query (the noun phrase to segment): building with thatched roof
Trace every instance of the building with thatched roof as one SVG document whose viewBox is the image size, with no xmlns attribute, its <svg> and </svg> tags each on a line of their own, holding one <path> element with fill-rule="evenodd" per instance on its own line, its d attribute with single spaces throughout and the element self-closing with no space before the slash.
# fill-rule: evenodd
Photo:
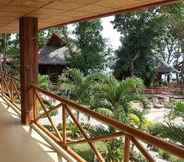
<svg viewBox="0 0 184 162">
<path fill-rule="evenodd" d="M 176 73 L 178 73 L 178 70 L 171 66 L 166 63 L 162 62 L 157 68 L 156 70 L 157 72 L 158 73 L 162 75 L 163 74 Z"/>
<path fill-rule="evenodd" d="M 174 68 L 174 67 L 170 65 L 158 58 L 157 57 L 158 65 L 156 69 L 157 79 L 157 81 L 161 82 L 160 81 L 162 80 L 162 76 L 165 76 L 167 79 L 168 84 L 170 81 L 170 76 L 173 76 L 170 74 L 176 74 L 177 76 L 178 70 Z"/>
<path fill-rule="evenodd" d="M 56 76 L 62 73 L 63 71 L 67 66 L 66 62 L 66 58 L 70 55 L 69 50 L 66 45 L 66 44 L 57 34 L 53 34 L 51 38 L 48 41 L 45 47 L 41 48 L 39 51 L 39 73 L 42 74 L 47 74 L 50 76 L 54 75 Z"/>
</svg>

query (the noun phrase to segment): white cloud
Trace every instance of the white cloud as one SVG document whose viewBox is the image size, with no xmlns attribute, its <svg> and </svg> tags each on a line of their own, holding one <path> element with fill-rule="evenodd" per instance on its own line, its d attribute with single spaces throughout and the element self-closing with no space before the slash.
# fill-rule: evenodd
<svg viewBox="0 0 184 162">
<path fill-rule="evenodd" d="M 110 41 L 108 42 L 112 47 L 114 49 L 116 49 L 121 45 L 120 40 L 120 34 L 114 29 L 112 24 L 111 23 L 111 22 L 114 18 L 114 16 L 110 16 L 110 17 L 103 18 L 101 19 L 102 23 L 104 29 L 102 33 L 104 38 L 108 39 Z"/>
</svg>

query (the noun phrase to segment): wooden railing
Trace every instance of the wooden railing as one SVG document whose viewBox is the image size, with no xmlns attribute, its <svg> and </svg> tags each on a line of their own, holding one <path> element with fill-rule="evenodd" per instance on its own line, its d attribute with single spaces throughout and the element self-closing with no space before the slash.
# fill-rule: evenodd
<svg viewBox="0 0 184 162">
<path fill-rule="evenodd" d="M 74 144 L 84 143 L 84 142 L 88 143 L 96 156 L 99 162 L 103 162 L 105 161 L 99 151 L 96 149 L 95 144 L 97 141 L 112 140 L 124 136 L 124 162 L 129 162 L 129 153 L 130 143 L 133 143 L 137 148 L 144 156 L 148 161 L 153 162 L 155 161 L 146 149 L 142 143 L 143 142 L 154 146 L 162 149 L 172 154 L 178 156 L 176 157 L 184 158 L 184 148 L 177 145 L 166 142 L 156 137 L 134 128 L 128 126 L 116 120 L 102 115 L 89 109 L 89 108 L 78 104 L 74 102 L 53 94 L 44 90 L 40 88 L 35 85 L 32 85 L 31 88 L 34 89 L 35 94 L 38 101 L 35 107 L 35 117 L 33 121 L 35 124 L 45 132 L 56 142 L 62 147 L 66 149 L 77 161 L 81 162 L 85 161 L 79 156 L 71 149 L 69 145 Z M 91 137 L 86 133 L 79 120 L 78 121 L 75 114 L 77 111 L 96 120 L 101 122 L 106 125 L 113 127 L 115 130 L 113 134 Z M 80 131 L 84 138 L 73 141 L 67 136 L 67 119 L 71 118 Z M 58 129 L 53 120 L 51 116 L 52 112 L 59 110 L 60 108 L 62 116 L 62 130 Z M 42 123 L 38 120 L 47 117 L 53 129 L 50 131 L 44 127 Z M 44 103 L 47 98 L 55 100 L 54 105 L 50 105 L 51 108 L 46 108 Z M 39 106 L 41 114 L 39 114 L 37 110 Z"/>
<path fill-rule="evenodd" d="M 21 97 L 20 92 L 20 81 L 12 76 L 6 72 L 0 72 L 0 91 L 1 97 L 3 97 L 11 102 L 16 109 L 20 110 Z"/>
<path fill-rule="evenodd" d="M 87 143 L 93 151 L 96 158 L 99 162 L 105 162 L 104 156 L 102 154 L 96 147 L 96 143 L 99 141 L 103 141 L 119 139 L 122 140 L 123 146 L 122 150 L 122 154 L 124 162 L 128 162 L 130 160 L 131 144 L 135 145 L 136 147 L 149 162 L 153 162 L 156 161 L 147 150 L 144 143 L 149 144 L 153 146 L 164 150 L 180 158 L 184 159 L 184 147 L 171 143 L 169 143 L 157 137 L 151 135 L 142 131 L 128 126 L 114 119 L 105 116 L 91 110 L 87 107 L 79 104 L 75 102 L 56 95 L 40 88 L 36 85 L 31 85 L 30 90 L 33 90 L 35 99 L 34 108 L 34 116 L 31 124 L 35 124 L 63 149 L 79 162 L 84 162 L 86 161 L 73 150 L 71 146 L 76 144 Z M 10 100 L 15 105 L 20 96 L 19 89 L 16 85 L 17 80 L 9 76 L 1 75 L 0 85 L 1 89 L 1 94 Z M 85 114 L 89 118 L 93 118 L 89 121 L 100 123 L 104 126 L 110 126 L 114 131 L 110 134 L 106 135 L 102 135 L 90 136 L 90 134 L 81 122 L 76 116 L 76 112 L 79 112 L 84 115 Z M 80 132 L 80 137 L 72 139 L 68 132 L 68 123 L 72 121 Z M 60 118 L 55 119 L 56 116 Z"/>
<path fill-rule="evenodd" d="M 171 87 L 172 86 L 168 87 L 170 86 L 166 87 L 162 87 L 148 88 L 144 89 L 144 93 L 147 94 L 162 94 L 175 95 L 179 94 L 183 95 L 184 93 L 184 87 L 182 86 L 177 86 L 173 87 L 175 86 Z"/>
</svg>

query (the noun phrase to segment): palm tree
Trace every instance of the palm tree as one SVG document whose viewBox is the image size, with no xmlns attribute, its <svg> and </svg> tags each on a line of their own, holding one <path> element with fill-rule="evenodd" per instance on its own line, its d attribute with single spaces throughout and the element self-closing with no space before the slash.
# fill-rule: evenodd
<svg viewBox="0 0 184 162">
<path fill-rule="evenodd" d="M 136 113 L 138 116 L 139 114 L 135 109 L 131 108 L 130 103 L 132 101 L 138 100 L 143 102 L 144 106 L 145 104 L 143 94 L 144 85 L 142 80 L 137 78 L 129 78 L 125 80 L 119 81 L 112 77 L 101 76 L 101 79 L 97 81 L 94 90 L 96 100 L 95 106 L 98 107 L 96 111 L 100 112 L 106 115 L 112 116 L 117 119 L 123 122 L 127 123 L 129 118 L 128 116 L 129 112 Z"/>
<path fill-rule="evenodd" d="M 90 106 L 90 108 L 107 116 L 113 117 L 123 122 L 127 123 L 133 115 L 137 117 L 140 122 L 137 127 L 141 127 L 141 123 L 143 120 L 142 116 L 142 112 L 132 108 L 129 102 L 137 100 L 142 101 L 145 105 L 143 94 L 144 85 L 142 80 L 137 78 L 130 78 L 126 80 L 118 81 L 114 77 L 106 76 L 102 74 L 96 74 L 84 76 L 79 70 L 75 69 L 70 69 L 65 72 L 62 80 L 65 94 L 66 95 L 80 103 Z M 98 129 L 94 130 L 93 128 L 90 132 L 90 135 L 94 135 L 114 132 L 113 128 L 109 127 L 109 129 L 104 131 L 104 130 Z M 116 148 L 114 150 L 120 150 L 121 145 L 117 145 L 118 141 L 114 139 L 114 141 L 108 143 L 108 148 Z M 107 151 L 107 157 L 108 161 L 118 161 L 119 157 L 115 156 L 112 156 L 112 149 Z M 113 155 L 118 155 L 118 152 L 114 151 Z"/>
<path fill-rule="evenodd" d="M 79 71 L 81 70 L 75 69 L 69 69 L 65 71 L 62 77 L 61 81 L 62 89 L 64 89 L 60 91 L 62 92 L 61 94 L 66 96 L 71 99 L 76 101 L 77 102 L 81 104 L 87 105 L 89 106 L 91 96 L 90 91 L 91 93 L 90 88 L 91 90 L 93 79 L 92 81 L 92 76 L 88 75 L 89 76 L 85 76 Z M 79 111 L 77 117 L 79 120 Z"/>
</svg>

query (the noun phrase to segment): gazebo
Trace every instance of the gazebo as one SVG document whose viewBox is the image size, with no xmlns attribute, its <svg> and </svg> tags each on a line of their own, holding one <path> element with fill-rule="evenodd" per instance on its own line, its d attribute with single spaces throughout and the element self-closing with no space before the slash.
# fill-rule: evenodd
<svg viewBox="0 0 184 162">
<path fill-rule="evenodd" d="M 142 143 L 152 145 L 176 156 L 184 159 L 184 149 L 177 144 L 169 143 L 159 138 L 129 126 L 112 118 L 103 115 L 91 110 L 85 106 L 47 91 L 37 86 L 39 59 L 37 44 L 37 35 L 38 31 L 50 27 L 63 25 L 84 20 L 92 19 L 140 9 L 144 9 L 153 6 L 170 4 L 178 2 L 175 0 L 7 0 L 0 0 L 0 33 L 10 33 L 19 32 L 20 42 L 20 87 L 18 87 L 19 80 L 2 72 L 0 74 L 0 85 L 1 99 L 4 99 L 8 104 L 8 110 L 10 105 L 19 108 L 21 119 L 11 120 L 7 115 L 7 108 L 0 107 L 0 162 L 53 162 L 48 158 L 46 158 L 42 151 L 38 149 L 39 145 L 32 145 L 34 139 L 30 139 L 30 134 L 32 130 L 30 129 L 29 134 L 25 136 L 25 132 L 22 128 L 20 124 L 25 125 L 29 125 L 33 128 L 48 141 L 57 152 L 62 157 L 68 162 L 87 162 L 81 156 L 74 151 L 70 146 L 76 144 L 87 143 L 93 152 L 96 158 L 100 162 L 105 162 L 104 158 L 98 150 L 95 142 L 100 141 L 116 139 L 122 139 L 124 145 L 122 152 L 124 162 L 129 162 L 131 145 L 133 143 L 149 162 L 155 162 L 155 160 Z M 115 131 L 110 134 L 92 137 L 83 129 L 82 124 L 78 122 L 72 110 L 85 114 L 96 120 L 112 127 Z M 75 140 L 68 139 L 67 128 L 67 120 L 68 116 L 72 120 L 80 131 L 83 138 Z M 60 121 L 61 125 L 57 127 L 51 115 L 52 112 L 60 109 L 60 115 L 62 118 Z M 47 117 L 52 129 L 47 129 L 42 125 L 40 121 L 43 117 Z M 46 106 L 44 101 L 49 98 L 57 101 L 54 105 Z M 42 109 L 41 114 L 37 114 L 40 108 Z M 20 107 L 17 105 L 19 100 Z"/>
<path fill-rule="evenodd" d="M 169 83 L 170 79 L 170 74 L 174 73 L 175 74 L 179 73 L 178 72 L 178 70 L 173 67 L 165 62 L 160 60 L 159 59 L 159 64 L 156 69 L 157 80 L 160 81 L 162 80 L 162 76 L 164 75 L 167 76 L 167 80 Z"/>
</svg>

